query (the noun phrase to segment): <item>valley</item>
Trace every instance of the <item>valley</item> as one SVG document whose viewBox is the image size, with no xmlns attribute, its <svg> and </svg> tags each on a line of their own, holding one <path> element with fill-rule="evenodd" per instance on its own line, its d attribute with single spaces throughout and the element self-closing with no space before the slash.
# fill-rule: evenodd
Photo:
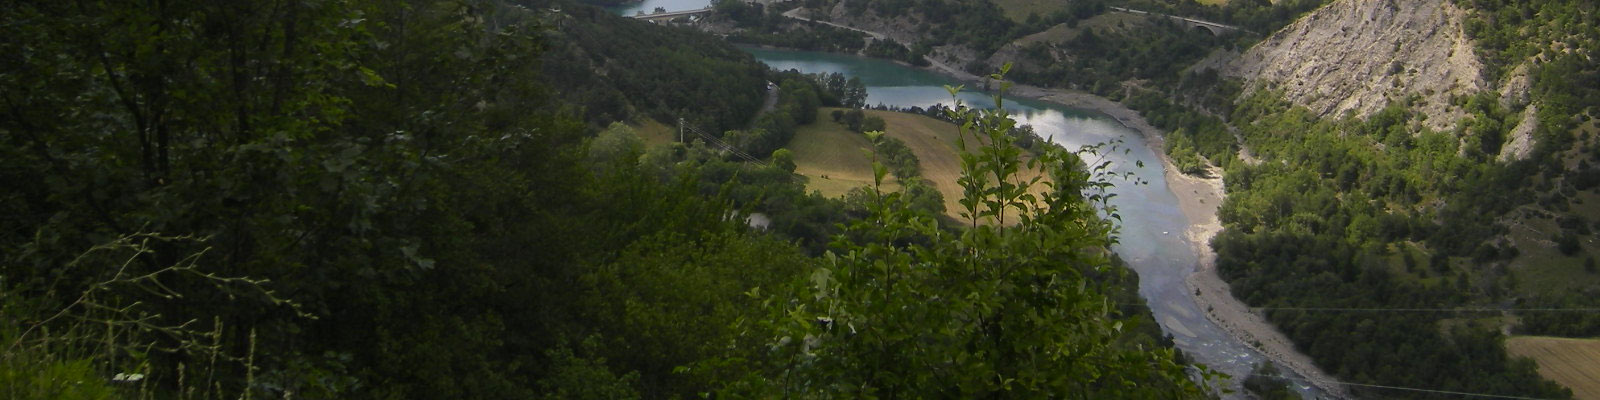
<svg viewBox="0 0 1600 400">
<path fill-rule="evenodd" d="M 0 15 L 0 224 L 0 399 L 305 398 L 393 399 L 954 398 L 1264 399 L 1592 398 L 1600 291 L 1600 9 L 1583 0 L 1279 0 L 1273 1 L 1033 0 L 355 0 L 117 3 L 22 0 Z"/>
<path fill-rule="evenodd" d="M 1206 59 L 1205 68 L 1217 70 L 1223 75 L 1243 78 L 1243 87 L 1232 88 L 1246 93 L 1262 90 L 1265 84 L 1278 89 L 1287 85 L 1300 90 L 1313 89 L 1310 95 L 1297 94 L 1292 90 L 1285 95 L 1289 102 L 1307 104 L 1315 114 L 1320 107 L 1328 107 L 1314 118 L 1332 119 L 1338 118 L 1381 118 L 1372 116 L 1382 109 L 1381 105 L 1402 102 L 1413 112 L 1424 117 L 1409 121 L 1413 130 L 1429 129 L 1441 131 L 1457 130 L 1456 122 L 1464 120 L 1480 127 L 1485 119 L 1480 111 L 1475 121 L 1469 115 L 1473 106 L 1461 100 L 1470 94 L 1479 92 L 1492 85 L 1479 81 L 1482 68 L 1471 44 L 1462 30 L 1467 11 L 1442 5 L 1408 2 L 1395 9 L 1373 11 L 1348 2 L 1335 2 L 1280 32 L 1244 54 L 1223 55 L 1219 63 L 1214 55 Z M 1232 300 L 1239 295 L 1230 295 L 1226 281 L 1214 275 L 1208 278 L 1198 273 L 1189 283 L 1207 288 L 1199 291 L 1202 296 L 1229 306 L 1213 314 L 1227 314 L 1218 321 L 1234 330 L 1235 336 L 1246 342 L 1274 348 L 1274 358 L 1298 364 L 1302 368 L 1289 368 L 1303 371 L 1313 364 L 1312 358 L 1300 353 L 1304 347 L 1296 347 L 1295 342 L 1306 342 L 1305 338 L 1292 341 L 1272 327 L 1274 323 L 1263 317 L 1266 313 Z M 1227 127 L 1235 133 L 1229 136 L 1213 135 L 1205 131 L 1222 125 L 1196 127 L 1193 122 L 1181 122 L 1190 125 L 1177 132 L 1179 143 L 1190 148 L 1201 147 L 1201 153 L 1213 166 L 1209 172 L 1215 176 L 1234 169 L 1235 154 L 1245 154 L 1239 149 L 1246 146 L 1273 149 L 1282 147 L 1275 144 L 1256 143 L 1252 133 L 1262 131 Z M 1570 290 L 1593 290 L 1592 284 L 1587 284 L 1590 275 L 1582 273 L 1575 265 L 1556 267 L 1560 263 L 1573 263 L 1579 261 L 1568 257 L 1547 258 L 1541 255 L 1548 251 L 1549 245 L 1529 249 L 1536 255 L 1510 262 L 1511 267 L 1526 270 L 1526 276 L 1536 279 L 1551 275 L 1544 271 L 1554 268 L 1572 272 L 1562 274 L 1577 280 L 1520 285 L 1533 291 L 1531 295 L 1535 298 Z M 1489 148 L 1485 141 L 1484 152 L 1504 163 L 1526 158 L 1533 147 L 1530 137 L 1534 124 L 1535 107 L 1528 107 L 1519 124 L 1508 118 L 1503 128 L 1517 133 L 1497 137 L 1514 144 Z M 902 22 L 884 22 L 869 15 L 864 18 L 860 16 L 842 17 L 856 29 L 872 30 L 874 26 L 902 33 L 875 36 L 890 36 L 906 43 L 916 43 L 915 39 L 904 37 L 906 29 Z M 1362 84 L 1374 80 L 1327 73 L 1327 71 L 1363 71 L 1371 75 L 1381 65 L 1381 69 L 1401 71 L 1397 76 L 1394 71 L 1387 72 L 1396 78 L 1393 84 Z M 1126 102 L 1131 106 L 1144 112 L 1147 118 L 1156 113 L 1152 119 L 1171 133 L 1174 121 L 1160 108 L 1152 109 L 1143 97 Z M 1470 279 L 1481 287 L 1505 285 L 1492 283 L 1492 279 L 1505 279 L 1506 272 L 1492 272 L 1498 276 L 1474 271 L 1472 267 L 1464 264 L 1458 267 L 1464 279 Z M 1346 27 L 1339 31 L 1317 33 L 1313 29 L 1338 30 L 1347 19 L 1373 24 L 1373 28 L 1355 28 L 1355 31 L 1376 31 L 1373 38 L 1362 37 L 1344 38 L 1353 28 Z M 1421 76 L 1415 68 L 1409 69 L 1398 60 L 1432 59 L 1447 60 L 1444 64 L 1447 68 L 1424 68 Z M 973 76 L 963 71 L 954 71 L 931 53 L 927 60 L 933 63 L 932 70 L 944 72 L 956 78 L 974 82 Z M 1214 100 L 1198 96 L 1168 92 L 1168 96 L 1175 96 L 1204 111 L 1208 107 L 1218 107 Z M 1136 82 L 1134 87 L 1126 87 L 1124 93 L 1110 92 L 1106 95 L 1115 98 L 1135 97 L 1138 92 L 1152 92 L 1149 84 Z M 1210 243 L 1207 233 L 1214 234 L 1222 229 L 1218 222 L 1210 222 L 1218 227 L 1198 232 L 1196 243 Z M 1050 91 L 1022 85 L 1015 93 L 1037 97 Z M 1347 65 L 1352 62 L 1369 63 L 1370 67 L 1357 65 L 1342 69 L 1331 69 L 1328 65 Z M 1022 38 L 1018 43 L 1037 43 L 1045 33 Z M 1335 60 L 1319 60 L 1320 54 L 1307 59 L 1308 52 L 1325 52 Z M 1290 54 L 1293 59 L 1270 60 L 1273 52 Z M 1203 226 L 1208 212 L 1198 210 L 1197 226 Z M 1390 255 L 1397 262 L 1412 256 L 1407 254 L 1411 250 L 1402 250 L 1398 256 Z M 1431 53 L 1389 56 L 1383 55 L 1395 52 L 1435 52 Z M 1298 41 L 1299 49 L 1282 49 L 1289 46 L 1283 41 Z M 1341 99 L 1342 105 L 1322 105 L 1328 99 Z M 1200 253 L 1211 254 L 1210 246 L 1201 245 L 1196 247 Z M 1057 34 L 1054 40 L 1071 41 L 1074 36 Z M 1264 66 L 1288 71 L 1268 73 L 1260 70 Z M 1248 321 L 1252 329 L 1237 328 L 1239 321 Z M 1524 89 L 1508 89 L 1513 91 L 1505 101 L 1517 101 L 1515 91 Z M 1204 148 L 1219 145 L 1230 150 L 1223 152 Z M 1211 204 L 1211 221 L 1216 221 L 1215 207 L 1221 204 Z M 1364 90 L 1368 92 L 1356 93 L 1335 93 L 1330 91 Z M 972 58 L 954 61 L 972 67 Z M 1238 119 L 1237 114 L 1231 116 L 1224 112 L 1220 116 L 1226 119 Z M 784 15 L 803 15 L 796 10 L 785 11 Z M 1039 79 L 1027 74 L 1024 67 L 1023 80 Z M 1431 27 L 1420 32 L 1413 31 L 1418 25 Z M 1318 381 L 1334 381 L 1325 375 L 1319 375 Z M 1418 10 L 1437 10 L 1436 14 L 1418 13 Z M 836 8 L 831 16 L 837 21 L 841 18 Z M 1202 271 L 1215 271 L 1216 266 L 1202 267 Z M 1416 19 L 1409 21 L 1395 21 L 1384 18 Z M 1461 250 L 1436 250 L 1432 252 L 1456 252 Z M 1440 324 L 1450 325 L 1447 318 L 1441 320 Z M 1578 130 L 1581 148 L 1583 132 Z M 1492 293 L 1492 289 L 1485 289 L 1478 293 Z M 1358 110 L 1351 109 L 1352 105 L 1366 108 Z M 1506 264 L 1500 264 L 1491 268 L 1504 268 Z M 1501 113 L 1488 118 L 1500 119 Z M 1393 44 L 1378 47 L 1374 43 Z M 1095 86 L 1092 90 L 1098 91 L 1104 86 Z M 1202 93 L 1206 96 L 1216 96 L 1216 93 Z M 1463 143 L 1463 148 L 1477 143 Z M 1392 116 L 1393 110 L 1382 110 Z M 1118 117 L 1125 124 L 1130 120 Z M 1276 153 L 1279 158 L 1287 153 Z M 936 54 L 941 47 L 934 46 Z M 1251 161 L 1252 166 L 1261 161 Z M 1198 69 L 1191 73 L 1205 72 Z M 1218 143 L 1223 138 L 1229 138 L 1224 142 Z M 1062 27 L 1057 25 L 1051 32 Z M 1085 104 L 1093 101 L 1078 101 Z M 1523 275 L 1513 270 L 1512 274 Z M 1513 284 L 1522 281 L 1513 279 Z M 1182 82 L 1183 86 L 1193 82 Z M 995 55 L 1005 53 L 1004 49 Z M 1205 91 L 1215 91 L 1201 87 Z M 1588 220 L 1578 216 L 1581 221 Z M 1319 81 L 1307 79 L 1324 79 Z"/>
</svg>

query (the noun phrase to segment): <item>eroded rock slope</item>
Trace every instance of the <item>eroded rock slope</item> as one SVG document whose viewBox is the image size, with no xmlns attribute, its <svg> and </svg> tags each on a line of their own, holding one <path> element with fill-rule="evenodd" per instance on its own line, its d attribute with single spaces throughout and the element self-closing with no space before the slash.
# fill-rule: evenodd
<svg viewBox="0 0 1600 400">
<path fill-rule="evenodd" d="M 1351 111 L 1356 116 L 1367 116 L 1411 95 L 1420 95 L 1422 101 L 1416 104 L 1416 110 L 1429 116 L 1425 124 L 1434 129 L 1451 129 L 1463 114 L 1449 103 L 1451 96 L 1472 94 L 1490 86 L 1481 76 L 1482 65 L 1463 29 L 1465 11 L 1444 0 L 1337 0 L 1275 33 L 1224 68 L 1226 74 L 1247 79 L 1247 89 L 1274 88 L 1282 90 L 1287 100 L 1307 107 L 1325 117 L 1340 117 Z"/>
</svg>

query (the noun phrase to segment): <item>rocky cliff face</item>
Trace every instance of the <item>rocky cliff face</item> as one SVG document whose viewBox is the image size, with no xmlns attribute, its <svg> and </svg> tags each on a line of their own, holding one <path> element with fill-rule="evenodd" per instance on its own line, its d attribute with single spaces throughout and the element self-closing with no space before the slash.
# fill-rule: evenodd
<svg viewBox="0 0 1600 400">
<path fill-rule="evenodd" d="M 1429 116 L 1425 123 L 1431 128 L 1439 130 L 1452 129 L 1463 113 L 1448 104 L 1451 96 L 1472 94 L 1490 87 L 1481 77 L 1482 66 L 1463 30 L 1465 11 L 1444 0 L 1337 0 L 1270 36 L 1224 68 L 1225 74 L 1247 79 L 1247 90 L 1269 87 L 1282 90 L 1287 100 L 1307 107 L 1325 117 L 1339 117 L 1350 111 L 1357 116 L 1367 116 L 1396 101 L 1415 95 L 1422 96 L 1416 110 Z"/>
</svg>

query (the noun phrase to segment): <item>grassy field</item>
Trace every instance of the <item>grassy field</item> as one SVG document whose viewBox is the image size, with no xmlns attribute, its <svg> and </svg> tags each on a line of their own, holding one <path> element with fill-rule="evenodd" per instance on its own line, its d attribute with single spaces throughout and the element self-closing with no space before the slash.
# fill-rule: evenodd
<svg viewBox="0 0 1600 400">
<path fill-rule="evenodd" d="M 946 214 L 952 217 L 959 217 L 959 202 L 962 190 L 957 181 L 961 174 L 960 157 L 955 145 L 959 133 L 955 125 L 924 116 L 902 113 L 882 111 L 869 111 L 869 115 L 877 116 L 884 119 L 887 127 L 885 134 L 903 141 L 913 152 L 919 160 L 923 177 L 928 181 L 944 196 L 945 202 Z"/>
<path fill-rule="evenodd" d="M 1520 210 L 1511 212 L 1505 220 L 1509 230 L 1508 237 L 1520 251 L 1520 255 L 1510 263 L 1510 267 L 1517 275 L 1518 291 L 1529 294 L 1570 292 L 1600 285 L 1600 273 L 1586 271 L 1583 266 L 1584 258 L 1594 256 L 1600 248 L 1600 243 L 1595 243 L 1595 235 L 1580 236 L 1582 250 L 1573 256 L 1568 256 L 1560 252 L 1553 238 L 1561 229 L 1554 218 L 1544 218 L 1543 211 L 1553 215 L 1567 214 L 1592 217 L 1600 214 L 1600 196 L 1591 191 L 1578 192 L 1565 213 L 1553 212 L 1529 205 Z"/>
<path fill-rule="evenodd" d="M 645 142 L 647 146 L 653 146 L 674 143 L 676 139 L 677 132 L 676 127 L 663 124 L 652 119 L 645 118 L 642 122 L 630 124 L 634 129 L 640 138 Z"/>
<path fill-rule="evenodd" d="M 787 146 L 795 155 L 797 173 L 808 177 L 807 188 L 829 197 L 841 196 L 853 188 L 871 185 L 871 167 L 870 144 L 864 136 L 834 122 L 826 115 L 834 109 L 819 110 L 818 122 L 798 129 L 795 137 Z M 959 201 L 962 191 L 956 180 L 961 176 L 960 158 L 955 146 L 958 133 L 955 125 L 924 116 L 896 112 L 867 110 L 868 115 L 883 118 L 886 123 L 886 135 L 903 141 L 919 160 L 923 177 L 945 197 L 946 215 L 958 219 Z M 899 190 L 891 181 L 885 190 Z"/>
<path fill-rule="evenodd" d="M 1529 357 L 1539 365 L 1539 373 L 1546 378 L 1556 382 L 1572 390 L 1575 399 L 1600 400 L 1600 339 L 1579 339 L 1548 337 L 1520 336 L 1507 339 L 1506 346 L 1509 353 L 1515 356 Z"/>
<path fill-rule="evenodd" d="M 834 109 L 822 109 L 816 123 L 799 127 L 794 137 L 787 146 L 795 155 L 796 173 L 808 177 L 807 189 L 817 191 L 827 197 L 840 197 L 853 188 L 871 185 L 872 179 L 871 171 L 870 144 L 863 135 L 850 131 L 844 126 L 833 122 L 826 114 Z M 898 190 L 891 177 L 889 190 Z"/>
</svg>

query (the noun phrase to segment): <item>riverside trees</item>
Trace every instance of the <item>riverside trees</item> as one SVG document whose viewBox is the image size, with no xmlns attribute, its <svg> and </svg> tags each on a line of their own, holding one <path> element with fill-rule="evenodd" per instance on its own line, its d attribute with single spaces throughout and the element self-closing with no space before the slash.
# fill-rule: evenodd
<svg viewBox="0 0 1600 400">
<path fill-rule="evenodd" d="M 745 372 L 745 378 L 722 388 L 722 395 L 765 397 L 789 392 L 819 397 L 892 397 L 918 394 L 956 397 L 1077 395 L 1086 398 L 1182 398 L 1203 396 L 1170 349 L 1155 349 L 1152 342 L 1120 341 L 1127 317 L 1110 305 L 1105 277 L 1123 274 L 1106 259 L 1113 225 L 1096 214 L 1108 207 L 1097 193 L 1111 183 L 1106 176 L 1091 176 L 1076 154 L 1054 147 L 1024 164 L 1009 132 L 1014 123 L 1003 109 L 977 111 L 958 106 L 949 117 L 962 122 L 962 211 L 969 228 L 956 232 L 941 230 L 930 213 L 916 211 L 904 194 L 879 191 L 889 170 L 875 161 L 874 186 L 867 200 L 868 216 L 851 223 L 826 254 L 801 279 L 766 296 L 767 317 L 739 324 L 767 346 L 766 356 L 753 360 L 726 358 L 689 368 Z M 1023 169 L 1038 169 L 1056 183 L 1016 178 Z M 1036 184 L 1046 186 L 1041 194 L 1029 190 Z"/>
<path fill-rule="evenodd" d="M 1131 397 L 1197 395 L 1180 366 L 1148 336 L 1130 336 L 1126 316 L 1106 302 L 1105 224 L 1079 195 L 1094 186 L 1065 152 L 1034 164 L 1057 174 L 1052 194 L 1036 197 L 1005 178 L 1021 167 L 992 114 L 969 118 L 968 129 L 991 140 L 966 157 L 969 214 L 1006 223 L 957 232 L 940 230 L 891 195 L 877 196 L 871 216 L 837 239 L 834 254 L 815 257 L 786 237 L 752 231 L 730 215 L 735 195 L 762 198 L 763 192 L 734 183 L 702 190 L 709 173 L 769 177 L 778 189 L 789 171 L 721 162 L 696 164 L 674 151 L 641 154 L 625 131 L 609 133 L 592 155 L 583 144 L 589 130 L 574 111 L 538 84 L 548 77 L 537 59 L 547 3 L 518 8 L 497 2 L 332 0 L 235 3 L 163 2 L 153 5 L 24 1 L 0 15 L 0 75 L 0 178 L 8 189 L 0 203 L 0 392 L 9 397 L 239 397 L 374 398 L 686 397 L 713 390 L 796 389 L 822 397 L 869 391 L 935 395 L 1101 393 Z M 841 304 L 819 367 L 790 364 L 817 319 L 788 312 L 803 304 Z M 935 365 L 925 372 L 912 363 L 872 372 L 873 361 L 910 347 L 909 360 Z M 820 274 L 836 277 L 823 299 L 808 290 Z M 691 81 L 707 71 L 684 67 L 657 72 Z M 826 382 L 829 372 L 864 372 L 857 381 Z M 852 327 L 875 339 L 855 345 L 843 334 Z M 874 298 L 915 306 L 914 312 L 885 309 Z M 707 110 L 710 121 L 737 116 Z"/>
</svg>

